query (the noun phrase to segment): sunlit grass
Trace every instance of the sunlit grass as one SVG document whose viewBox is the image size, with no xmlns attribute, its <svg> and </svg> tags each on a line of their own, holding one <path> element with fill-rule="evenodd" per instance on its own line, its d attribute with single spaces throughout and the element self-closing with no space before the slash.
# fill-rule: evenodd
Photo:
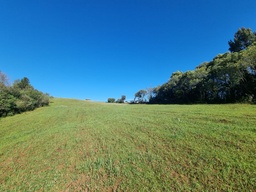
<svg viewBox="0 0 256 192">
<path fill-rule="evenodd" d="M 6 118 L 0 119 L 0 191 L 175 191 L 179 190 L 212 191 L 252 191 L 256 189 L 256 105 L 229 105 L 145 105 L 109 104 L 63 99 L 53 99 L 53 103 L 48 107 L 41 108 L 34 111 Z"/>
</svg>

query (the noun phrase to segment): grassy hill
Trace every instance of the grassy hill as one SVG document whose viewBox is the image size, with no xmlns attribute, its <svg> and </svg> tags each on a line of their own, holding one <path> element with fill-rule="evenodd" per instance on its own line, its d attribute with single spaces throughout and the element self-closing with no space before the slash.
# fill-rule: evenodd
<svg viewBox="0 0 256 192">
<path fill-rule="evenodd" d="M 96 103 L 92 102 L 66 99 L 53 99 L 49 107 L 38 108 L 34 111 L 10 117 L 0 119 L 0 191 L 152 191 L 191 190 L 200 191 L 204 190 L 233 191 L 252 191 L 256 189 L 256 105 L 244 105 L 240 104 L 226 105 L 137 105 Z"/>
</svg>

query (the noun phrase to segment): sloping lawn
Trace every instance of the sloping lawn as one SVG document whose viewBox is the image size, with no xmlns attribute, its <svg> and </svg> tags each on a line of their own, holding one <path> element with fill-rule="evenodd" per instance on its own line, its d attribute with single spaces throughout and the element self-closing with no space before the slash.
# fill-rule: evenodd
<svg viewBox="0 0 256 192">
<path fill-rule="evenodd" d="M 67 99 L 53 99 L 49 107 L 38 108 L 34 111 L 10 117 L 0 119 L 0 191 L 178 191 L 256 191 L 256 105 L 235 104 L 231 105 L 138 105 L 98 103 Z"/>
</svg>

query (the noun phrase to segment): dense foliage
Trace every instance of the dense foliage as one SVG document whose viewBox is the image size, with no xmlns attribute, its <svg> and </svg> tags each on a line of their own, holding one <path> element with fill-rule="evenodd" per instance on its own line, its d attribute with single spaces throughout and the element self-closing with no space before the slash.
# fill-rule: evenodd
<svg viewBox="0 0 256 192">
<path fill-rule="evenodd" d="M 247 102 L 256 102 L 256 32 L 253 33 L 250 29 L 240 28 L 234 36 L 234 40 L 229 40 L 230 52 L 217 55 L 212 61 L 203 63 L 194 70 L 185 72 L 184 73 L 179 71 L 173 73 L 168 81 L 162 85 L 154 88 L 149 96 L 149 103 L 224 103 Z M 142 102 L 141 98 L 144 98 L 139 90 L 135 95 Z"/>
<path fill-rule="evenodd" d="M 6 75 L 0 71 L 0 117 L 2 117 L 12 115 L 23 112 L 33 110 L 36 108 L 50 104 L 49 103 L 49 96 L 35 89 L 34 89 L 32 85 L 30 85 L 29 79 L 25 77 L 23 79 L 15 81 L 12 86 L 9 86 L 8 83 Z"/>
</svg>

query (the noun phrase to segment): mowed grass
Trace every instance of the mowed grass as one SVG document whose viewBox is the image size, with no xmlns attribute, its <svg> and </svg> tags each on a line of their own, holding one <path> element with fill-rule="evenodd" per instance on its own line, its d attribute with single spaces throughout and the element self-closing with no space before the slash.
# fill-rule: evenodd
<svg viewBox="0 0 256 192">
<path fill-rule="evenodd" d="M 239 104 L 229 105 L 142 105 L 110 104 L 98 103 L 67 99 L 53 99 L 49 107 L 40 108 L 34 111 L 10 117 L 0 119 L 0 191 L 190 191 L 256 191 L 256 106 Z"/>
</svg>

